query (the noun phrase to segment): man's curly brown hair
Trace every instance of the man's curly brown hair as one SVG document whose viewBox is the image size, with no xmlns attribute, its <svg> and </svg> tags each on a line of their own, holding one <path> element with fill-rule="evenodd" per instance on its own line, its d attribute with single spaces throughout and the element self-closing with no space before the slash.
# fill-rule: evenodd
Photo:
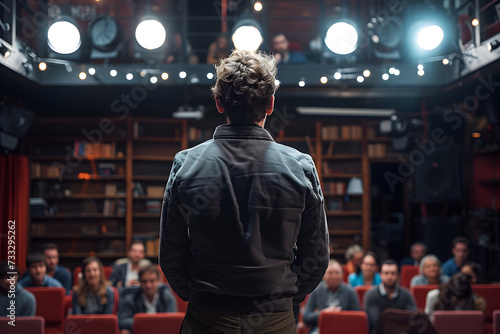
<svg viewBox="0 0 500 334">
<path fill-rule="evenodd" d="M 241 50 L 234 50 L 229 57 L 222 59 L 219 64 L 215 66 L 217 78 L 215 85 L 211 89 L 214 97 L 223 109 L 231 124 L 238 125 L 257 123 L 264 119 L 266 110 L 269 106 L 273 95 L 277 87 L 275 80 L 277 69 L 276 62 L 273 56 L 260 52 L 253 52 Z"/>
</svg>

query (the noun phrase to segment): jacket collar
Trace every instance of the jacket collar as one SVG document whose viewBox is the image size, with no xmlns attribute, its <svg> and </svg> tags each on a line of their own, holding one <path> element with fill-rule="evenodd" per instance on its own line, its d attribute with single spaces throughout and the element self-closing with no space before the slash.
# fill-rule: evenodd
<svg viewBox="0 0 500 334">
<path fill-rule="evenodd" d="M 236 126 L 228 124 L 220 125 L 214 131 L 213 139 L 252 139 L 274 141 L 272 137 L 268 131 L 256 124 L 239 126 Z"/>
</svg>

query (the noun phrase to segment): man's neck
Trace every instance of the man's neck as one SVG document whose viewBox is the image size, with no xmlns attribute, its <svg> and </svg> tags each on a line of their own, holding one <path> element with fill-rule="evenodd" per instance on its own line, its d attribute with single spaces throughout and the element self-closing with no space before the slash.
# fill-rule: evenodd
<svg viewBox="0 0 500 334">
<path fill-rule="evenodd" d="M 53 276 L 54 276 L 56 269 L 55 271 L 55 267 L 51 270 L 50 271 L 48 267 L 47 270 L 46 275 Z"/>
<path fill-rule="evenodd" d="M 340 285 L 338 285 L 334 287 L 327 287 L 327 290 L 331 292 L 336 292 Z"/>
<path fill-rule="evenodd" d="M 133 263 L 132 261 L 130 262 L 132 271 L 137 271 L 139 266 L 140 261 L 136 263 Z"/>
<path fill-rule="evenodd" d="M 383 284 L 383 286 L 386 292 L 389 299 L 391 299 L 394 294 L 396 290 L 396 285 L 391 286 L 393 287 L 386 286 L 388 285 Z"/>
<path fill-rule="evenodd" d="M 32 277 L 32 282 L 33 286 L 42 286 L 43 284 L 44 278 L 41 279 L 43 280 L 37 281 L 39 280 L 34 280 Z"/>
<path fill-rule="evenodd" d="M 154 299 L 156 293 L 152 295 L 148 295 L 144 294 L 144 295 L 149 302 L 152 303 Z"/>
</svg>

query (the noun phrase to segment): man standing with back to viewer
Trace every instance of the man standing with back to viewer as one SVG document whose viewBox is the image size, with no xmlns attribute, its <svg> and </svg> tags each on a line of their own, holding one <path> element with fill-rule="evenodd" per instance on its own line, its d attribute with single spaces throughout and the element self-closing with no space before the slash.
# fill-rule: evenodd
<svg viewBox="0 0 500 334">
<path fill-rule="evenodd" d="M 292 310 L 292 302 L 299 302 L 319 284 L 328 265 L 328 235 L 323 197 L 314 163 L 311 157 L 292 148 L 276 143 L 263 127 L 267 116 L 273 112 L 274 102 L 276 63 L 272 57 L 265 54 L 245 51 L 235 51 L 216 66 L 217 80 L 212 90 L 218 111 L 226 116 L 228 124 L 217 126 L 212 139 L 176 154 L 165 191 L 161 219 L 159 261 L 171 287 L 184 300 L 189 301 L 181 333 L 296 333 Z"/>
</svg>

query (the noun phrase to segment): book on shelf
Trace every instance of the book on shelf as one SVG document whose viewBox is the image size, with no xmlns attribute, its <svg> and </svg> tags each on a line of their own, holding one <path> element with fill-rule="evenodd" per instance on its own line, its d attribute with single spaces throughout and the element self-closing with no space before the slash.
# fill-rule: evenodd
<svg viewBox="0 0 500 334">
<path fill-rule="evenodd" d="M 325 193 L 327 194 L 334 195 L 345 195 L 346 193 L 347 186 L 346 182 L 326 181 L 323 184 L 323 188 Z"/>
<path fill-rule="evenodd" d="M 97 169 L 98 175 L 103 176 L 108 176 L 115 175 L 116 171 L 116 165 L 113 163 L 98 163 L 97 165 Z"/>
<path fill-rule="evenodd" d="M 326 155 L 329 156 L 333 155 L 334 144 L 336 144 L 332 141 L 330 141 L 326 152 Z"/>
<path fill-rule="evenodd" d="M 193 141 L 207 140 L 212 138 L 213 134 L 213 129 L 201 129 L 194 127 L 189 127 L 188 130 L 188 140 Z"/>
<path fill-rule="evenodd" d="M 48 165 L 39 163 L 36 163 L 32 164 L 31 172 L 31 176 L 36 178 L 43 177 L 57 178 L 60 177 L 60 168 L 56 166 Z"/>
<path fill-rule="evenodd" d="M 165 188 L 162 186 L 147 186 L 146 189 L 146 196 L 152 198 L 157 198 L 157 197 L 161 198 L 163 197 Z"/>
<path fill-rule="evenodd" d="M 113 184 L 109 183 L 105 185 L 104 194 L 104 195 L 109 196 L 113 196 L 117 195 L 117 184 Z"/>
<path fill-rule="evenodd" d="M 78 140 L 74 142 L 73 155 L 75 157 L 112 157 L 116 156 L 116 142 L 108 143 L 90 143 L 87 141 L 78 141 Z"/>
<path fill-rule="evenodd" d="M 105 201 L 104 199 L 103 210 L 103 216 L 120 215 L 124 215 L 126 210 L 126 204 L 124 200 L 114 200 L 106 199 Z"/>
<path fill-rule="evenodd" d="M 374 144 L 368 144 L 367 150 L 368 152 L 368 156 L 369 158 L 373 158 L 386 157 L 387 155 L 387 148 L 385 143 L 376 143 Z"/>
<path fill-rule="evenodd" d="M 334 140 L 339 139 L 339 127 L 337 126 L 326 126 L 322 128 L 322 139 L 325 140 Z"/>
<path fill-rule="evenodd" d="M 149 200 L 147 201 L 146 202 L 146 209 L 147 213 L 159 213 L 161 212 L 161 208 L 162 202 L 159 200 Z"/>
<path fill-rule="evenodd" d="M 139 182 L 134 182 L 133 185 L 133 196 L 136 197 L 145 196 L 145 192 L 143 187 L 141 183 Z"/>
</svg>

